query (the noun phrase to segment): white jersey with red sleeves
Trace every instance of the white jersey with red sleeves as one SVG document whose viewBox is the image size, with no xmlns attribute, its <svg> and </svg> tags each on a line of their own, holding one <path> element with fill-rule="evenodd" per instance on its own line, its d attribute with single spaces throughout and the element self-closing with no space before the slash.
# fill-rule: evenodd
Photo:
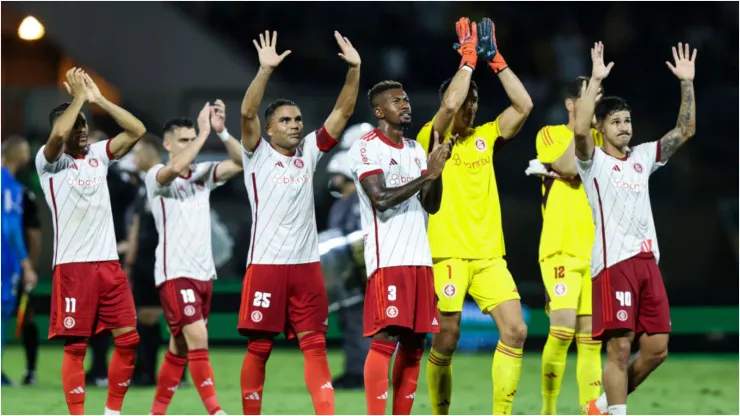
<svg viewBox="0 0 740 416">
<path fill-rule="evenodd" d="M 659 252 L 649 193 L 649 176 L 666 163 L 660 161 L 660 141 L 638 145 L 631 150 L 625 159 L 617 159 L 604 152 L 600 147 L 596 147 L 591 160 L 587 161 L 577 160 L 577 165 L 592 211 L 596 232 L 592 253 L 591 268 L 592 276 L 596 277 L 600 271 L 643 252 L 652 252 L 657 262 L 659 258 Z"/>
<path fill-rule="evenodd" d="M 370 175 L 384 174 L 386 187 L 390 188 L 405 185 L 425 173 L 427 165 L 425 152 L 416 141 L 404 138 L 402 145 L 396 145 L 383 135 L 379 130 L 375 129 L 354 143 L 349 151 L 352 171 L 360 199 L 362 225 L 365 241 L 365 255 L 366 271 L 369 278 L 378 268 L 401 266 L 432 266 L 431 252 L 426 231 L 426 214 L 420 202 L 418 193 L 400 204 L 383 212 L 376 211 L 360 182 Z"/>
<path fill-rule="evenodd" d="M 108 165 L 115 160 L 110 151 L 110 139 L 90 145 L 84 158 L 77 159 L 64 152 L 57 161 L 49 163 L 43 154 L 44 146 L 38 151 L 35 160 L 36 168 L 45 197 L 51 211 L 54 230 L 54 244 L 53 265 L 80 262 L 98 262 L 118 259 L 116 240 L 111 209 L 111 203 L 107 181 Z"/>
<path fill-rule="evenodd" d="M 289 156 L 280 153 L 272 147 L 270 143 L 261 138 L 253 151 L 243 150 L 244 179 L 252 211 L 252 236 L 246 265 L 255 264 L 286 265 L 319 262 L 318 237 L 315 214 L 313 183 L 314 172 L 318 162 L 324 153 L 329 151 L 339 143 L 323 127 L 305 136 L 293 155 Z"/>
<path fill-rule="evenodd" d="M 162 185 L 156 180 L 157 173 L 165 166 L 161 164 L 153 166 L 147 173 L 145 180 L 147 195 L 158 233 L 159 239 L 155 254 L 155 282 L 157 287 L 169 280 L 182 277 L 205 281 L 217 278 L 213 259 L 211 241 L 210 193 L 212 189 L 223 184 L 216 177 L 216 167 L 219 162 L 204 162 L 191 165 L 188 176 L 179 176 L 168 185 Z"/>
</svg>

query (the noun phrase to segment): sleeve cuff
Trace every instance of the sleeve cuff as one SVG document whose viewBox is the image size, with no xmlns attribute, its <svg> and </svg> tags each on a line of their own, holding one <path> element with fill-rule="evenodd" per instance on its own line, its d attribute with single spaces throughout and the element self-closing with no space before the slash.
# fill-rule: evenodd
<svg viewBox="0 0 740 416">
<path fill-rule="evenodd" d="M 109 139 L 106 143 L 106 153 L 109 160 L 116 160 L 115 156 L 112 153 L 110 149 L 111 141 L 113 140 Z"/>
<path fill-rule="evenodd" d="M 661 139 L 659 139 L 656 143 L 656 158 L 655 162 L 658 163 L 662 162 L 661 161 Z"/>
<path fill-rule="evenodd" d="M 376 169 L 362 173 L 359 177 L 360 182 L 361 181 L 365 179 L 366 177 L 383 173 L 383 170 L 381 169 Z"/>
<path fill-rule="evenodd" d="M 325 126 L 322 126 L 316 133 L 317 147 L 324 153 L 328 152 L 334 148 L 339 142 L 336 138 L 332 137 L 328 132 Z"/>
<path fill-rule="evenodd" d="M 213 183 L 218 183 L 217 174 L 217 168 L 220 164 L 222 162 L 218 162 L 213 165 L 212 179 Z"/>
</svg>

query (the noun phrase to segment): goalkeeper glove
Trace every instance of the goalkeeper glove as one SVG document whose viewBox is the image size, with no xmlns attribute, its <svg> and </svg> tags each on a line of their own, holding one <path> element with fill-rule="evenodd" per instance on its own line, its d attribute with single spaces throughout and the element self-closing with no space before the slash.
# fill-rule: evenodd
<svg viewBox="0 0 740 416">
<path fill-rule="evenodd" d="M 478 40 L 477 27 L 474 21 L 471 26 L 469 19 L 465 17 L 458 20 L 456 24 L 456 30 L 459 42 L 454 44 L 453 47 L 462 57 L 460 68 L 467 66 L 473 69 L 475 69 L 478 57 L 476 52 Z"/>
<path fill-rule="evenodd" d="M 477 26 L 478 28 L 478 34 L 477 53 L 480 58 L 485 60 L 493 71 L 497 74 L 508 67 L 508 66 L 499 51 L 496 43 L 495 26 L 490 18 L 485 17 Z"/>
</svg>

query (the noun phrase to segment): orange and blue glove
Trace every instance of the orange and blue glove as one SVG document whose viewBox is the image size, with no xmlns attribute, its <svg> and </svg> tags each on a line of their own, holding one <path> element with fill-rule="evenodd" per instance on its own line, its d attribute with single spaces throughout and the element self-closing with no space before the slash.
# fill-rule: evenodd
<svg viewBox="0 0 740 416">
<path fill-rule="evenodd" d="M 459 42 L 453 45 L 453 47 L 462 57 L 460 68 L 467 66 L 474 70 L 475 69 L 478 57 L 477 51 L 478 39 L 477 25 L 474 21 L 471 26 L 469 19 L 466 16 L 458 20 L 456 24 L 456 30 Z"/>
<path fill-rule="evenodd" d="M 495 32 L 495 26 L 489 17 L 485 17 L 477 24 L 478 30 L 477 55 L 488 63 L 489 67 L 497 74 L 508 67 L 508 66 L 497 47 Z"/>
</svg>

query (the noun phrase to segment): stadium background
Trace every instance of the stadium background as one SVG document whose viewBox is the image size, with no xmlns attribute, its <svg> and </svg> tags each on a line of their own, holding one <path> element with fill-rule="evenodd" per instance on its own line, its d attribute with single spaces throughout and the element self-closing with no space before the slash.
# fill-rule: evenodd
<svg viewBox="0 0 740 416">
<path fill-rule="evenodd" d="M 91 2 L 58 3 L 2 2 L 2 137 L 16 132 L 30 139 L 33 155 L 48 135 L 48 110 L 68 98 L 59 88 L 65 70 L 78 65 L 91 72 L 106 96 L 130 110 L 146 124 L 150 134 L 161 136 L 164 121 L 180 114 L 194 118 L 203 102 L 222 98 L 227 104 L 227 126 L 236 138 L 239 134 L 239 105 L 258 65 L 251 39 L 266 29 L 279 31 L 279 50 L 293 50 L 271 79 L 264 102 L 284 96 L 301 105 L 307 129 L 319 127 L 333 106 L 347 68 L 337 57 L 332 31 L 337 29 L 351 40 L 363 57 L 361 94 L 351 124 L 374 121 L 363 93 L 378 80 L 395 79 L 403 82 L 412 100 L 415 126 L 408 134 L 410 138 L 438 109 L 438 85 L 456 71 L 458 59 L 451 46 L 455 39 L 453 22 L 462 14 L 476 20 L 489 15 L 496 24 L 499 48 L 534 100 L 535 108 L 517 137 L 495 160 L 503 213 L 507 259 L 528 310 L 530 330 L 526 348 L 536 356 L 547 334 L 547 319 L 542 310 L 544 297 L 537 257 L 541 221 L 539 181 L 523 175 L 528 160 L 535 156 L 534 136 L 540 127 L 567 121 L 561 93 L 563 84 L 579 75 L 590 73 L 589 44 L 603 39 L 608 59 L 617 65 L 605 84 L 607 94 L 622 95 L 634 107 L 635 143 L 657 139 L 675 124 L 679 103 L 679 84 L 665 66 L 672 45 L 682 40 L 699 49 L 696 80 L 698 125 L 696 137 L 651 179 L 652 204 L 661 247 L 661 266 L 671 301 L 674 332 L 671 350 L 695 353 L 733 352 L 735 404 L 728 411 L 737 413 L 738 272 L 738 3 L 729 3 L 599 3 L 346 3 L 160 2 L 123 3 Z M 212 207 L 234 241 L 229 260 L 219 271 L 210 329 L 212 345 L 245 344 L 235 331 L 241 279 L 249 243 L 250 216 L 243 180 L 236 178 L 212 194 Z M 509 102 L 496 76 L 481 66 L 473 76 L 482 92 L 477 121 L 492 120 Z M 45 238 L 37 294 L 42 329 L 47 323 L 52 238 Z M 317 225 L 323 231 L 333 198 L 329 195 L 325 170 L 329 157 L 323 159 L 315 178 Z M 18 25 L 27 14 L 37 17 L 47 30 L 44 39 L 29 42 L 18 38 Z M 472 342 L 490 343 L 494 334 L 488 318 L 471 314 L 462 334 L 477 332 Z M 93 127 L 112 135 L 118 131 L 110 118 L 92 108 L 86 110 Z M 199 157 L 203 161 L 225 156 L 217 137 L 212 137 Z M 42 194 L 32 165 L 20 175 L 23 182 Z M 53 235 L 48 207 L 41 203 L 41 219 L 46 236 Z M 329 338 L 338 343 L 340 335 L 332 318 Z"/>
</svg>

